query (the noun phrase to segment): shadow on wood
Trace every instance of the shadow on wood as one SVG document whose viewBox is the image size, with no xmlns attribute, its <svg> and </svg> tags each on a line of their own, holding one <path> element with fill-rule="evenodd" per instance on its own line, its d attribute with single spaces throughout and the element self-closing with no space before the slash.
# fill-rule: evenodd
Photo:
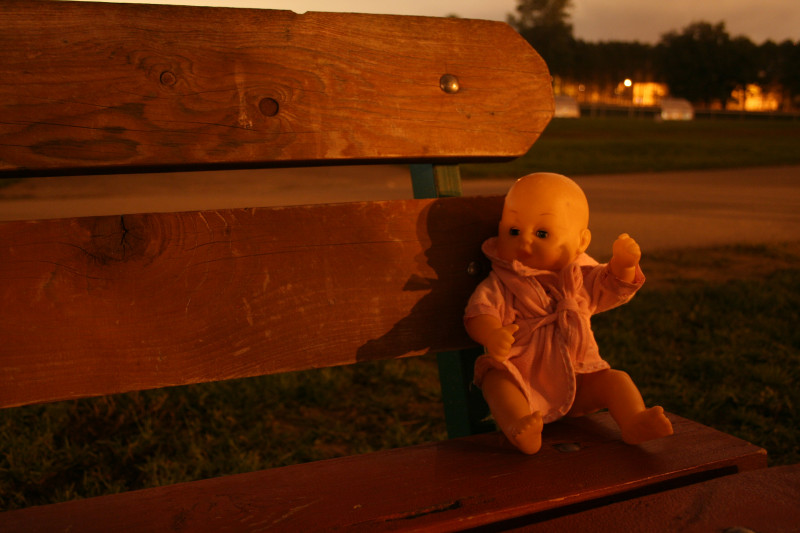
<svg viewBox="0 0 800 533">
<path fill-rule="evenodd" d="M 449 198 L 434 200 L 420 213 L 417 224 L 419 242 L 428 244 L 424 254 L 416 259 L 433 271 L 434 277 L 423 277 L 415 274 L 404 280 L 397 280 L 399 289 L 402 284 L 402 291 L 427 291 L 413 307 L 408 315 L 399 321 L 388 331 L 380 337 L 369 341 L 358 349 L 357 360 L 392 358 L 414 353 L 423 353 L 431 348 L 427 338 L 419 336 L 417 331 L 423 321 L 433 320 L 436 328 L 441 329 L 443 338 L 452 338 L 451 346 L 468 346 L 473 344 L 467 337 L 462 323 L 463 311 L 474 288 L 490 272 L 490 264 L 480 251 L 480 246 L 484 240 L 495 234 L 503 202 L 503 197 L 487 198 Z"/>
</svg>

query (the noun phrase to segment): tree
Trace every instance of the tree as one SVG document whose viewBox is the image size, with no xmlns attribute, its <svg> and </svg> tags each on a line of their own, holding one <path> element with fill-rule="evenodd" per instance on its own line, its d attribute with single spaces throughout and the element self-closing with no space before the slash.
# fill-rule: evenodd
<svg viewBox="0 0 800 533">
<path fill-rule="evenodd" d="M 795 101 L 800 95 L 800 41 L 793 43 L 787 40 L 782 43 L 779 49 L 781 69 L 782 69 L 779 81 L 784 89 L 789 105 L 793 105 Z"/>
<path fill-rule="evenodd" d="M 735 88 L 757 81 L 756 48 L 750 40 L 741 36 L 732 40 L 725 28 L 724 21 L 713 25 L 707 22 L 697 22 L 686 27 L 681 33 L 669 32 L 663 36 L 657 47 L 657 59 L 661 75 L 669 87 L 671 94 L 710 106 L 714 101 L 718 101 L 724 106 Z"/>
<path fill-rule="evenodd" d="M 572 0 L 518 0 L 518 4 L 516 8 L 517 15 L 509 14 L 507 18 L 508 23 L 520 31 L 537 27 L 562 27 L 567 28 L 571 36 L 572 26 L 567 22 L 570 16 L 568 12 L 572 7 Z"/>
<path fill-rule="evenodd" d="M 759 49 L 760 56 L 759 63 L 761 67 L 759 74 L 762 84 L 782 93 L 782 109 L 787 110 L 792 109 L 796 98 L 800 95 L 800 42 L 794 44 L 790 39 L 778 44 L 768 40 Z"/>
<path fill-rule="evenodd" d="M 636 42 L 628 42 L 616 41 L 593 43 L 577 40 L 575 47 L 575 67 L 570 77 L 575 81 L 588 85 L 593 85 L 606 93 L 613 91 L 624 79 L 629 78 L 637 82 L 654 81 L 652 61 L 653 45 Z"/>
<path fill-rule="evenodd" d="M 553 75 L 564 75 L 571 71 L 573 62 L 575 42 L 573 36 L 573 27 L 569 22 L 572 0 L 518 0 L 516 15 L 509 14 L 507 18 L 508 23 L 520 33 L 546 61 Z"/>
</svg>

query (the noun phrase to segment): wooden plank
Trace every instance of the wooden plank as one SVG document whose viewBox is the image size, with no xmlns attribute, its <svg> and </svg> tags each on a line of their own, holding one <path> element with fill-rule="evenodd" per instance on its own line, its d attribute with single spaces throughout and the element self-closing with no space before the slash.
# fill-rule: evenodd
<svg viewBox="0 0 800 533">
<path fill-rule="evenodd" d="M 533 525 L 526 525 L 506 530 L 533 533 L 588 531 L 664 532 L 700 533 L 715 532 L 797 532 L 800 528 L 800 464 L 749 471 L 651 495 L 553 519 Z"/>
<path fill-rule="evenodd" d="M 479 244 L 496 231 L 502 197 L 396 201 L 70 219 L 0 223 L 0 393 L 0 405 L 7 406 L 256 375 L 417 354 L 472 345 L 462 326 L 463 307 L 481 276 L 468 273 L 470 263 L 484 264 Z"/>
<path fill-rule="evenodd" d="M 641 489 L 734 471 L 765 467 L 766 453 L 751 444 L 671 414 L 676 435 L 635 447 L 622 443 L 618 431 L 606 412 L 583 418 L 563 420 L 546 426 L 542 451 L 530 457 L 513 450 L 497 432 L 437 443 L 269 470 L 6 513 L 0 517 L 7 532 L 66 531 L 199 531 L 327 531 L 343 529 L 350 531 L 435 531 L 456 530 L 525 517 L 533 522 L 542 514 L 615 495 L 622 497 Z"/>
<path fill-rule="evenodd" d="M 24 0 L 4 0 L 0 5 L 0 171 L 8 175 L 143 169 L 249 166 L 323 161 L 508 159 L 525 153 L 549 121 L 554 108 L 549 71 L 539 55 L 508 24 L 478 20 L 311 12 L 299 15 L 289 11 Z M 439 85 L 446 73 L 458 77 L 459 92 L 447 93 Z"/>
</svg>

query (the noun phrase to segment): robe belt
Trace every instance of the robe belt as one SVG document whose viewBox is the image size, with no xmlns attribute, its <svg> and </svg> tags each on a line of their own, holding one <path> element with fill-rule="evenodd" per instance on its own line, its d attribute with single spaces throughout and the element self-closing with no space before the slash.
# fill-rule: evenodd
<svg viewBox="0 0 800 533">
<path fill-rule="evenodd" d="M 559 332 L 569 347 L 570 337 L 570 329 L 568 321 L 569 313 L 574 313 L 580 317 L 580 308 L 575 298 L 571 297 L 567 297 L 558 301 L 555 312 L 542 317 L 527 319 L 518 319 L 519 324 L 527 329 L 527 333 L 531 334 L 537 329 L 552 323 L 556 322 Z"/>
</svg>

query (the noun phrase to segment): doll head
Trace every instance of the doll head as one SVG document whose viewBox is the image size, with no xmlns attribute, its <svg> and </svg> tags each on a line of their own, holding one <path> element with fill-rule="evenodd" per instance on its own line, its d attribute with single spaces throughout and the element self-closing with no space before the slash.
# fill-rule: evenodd
<svg viewBox="0 0 800 533">
<path fill-rule="evenodd" d="M 591 235 L 588 226 L 589 209 L 585 194 L 574 181 L 562 175 L 549 173 L 534 173 L 519 179 L 507 193 L 498 232 L 498 254 L 500 258 L 509 261 L 517 260 L 528 267 L 542 270 L 559 271 L 586 250 L 591 240 Z"/>
</svg>

